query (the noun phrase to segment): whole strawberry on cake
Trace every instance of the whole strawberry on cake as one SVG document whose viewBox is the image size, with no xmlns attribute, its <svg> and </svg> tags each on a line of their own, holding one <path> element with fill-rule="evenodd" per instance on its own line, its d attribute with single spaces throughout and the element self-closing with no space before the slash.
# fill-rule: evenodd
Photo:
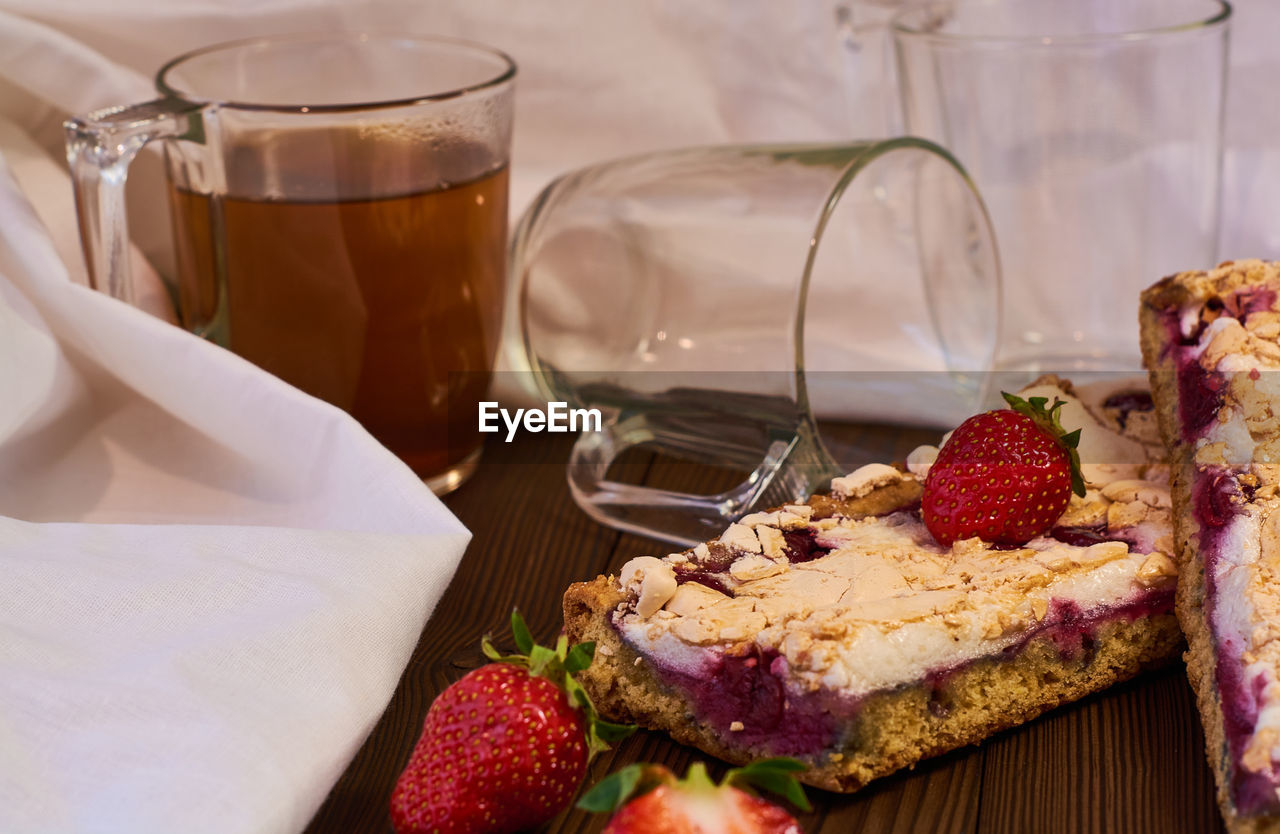
<svg viewBox="0 0 1280 834">
<path fill-rule="evenodd" d="M 1172 611 L 1175 582 L 1167 475 L 1146 388 L 1130 384 L 1075 391 L 1069 383 L 1048 377 L 1007 400 L 1011 407 L 970 417 L 939 449 L 917 448 L 903 469 L 873 463 L 833 482 L 830 494 L 741 518 L 716 540 L 663 558 L 641 556 L 626 563 L 618 574 L 571 586 L 563 602 L 570 639 L 595 641 L 598 660 L 581 678 L 602 715 L 670 733 L 675 739 L 737 764 L 775 756 L 793 756 L 809 766 L 800 779 L 830 790 L 851 791 L 917 761 L 971 743 L 1175 658 L 1182 640 Z"/>
</svg>

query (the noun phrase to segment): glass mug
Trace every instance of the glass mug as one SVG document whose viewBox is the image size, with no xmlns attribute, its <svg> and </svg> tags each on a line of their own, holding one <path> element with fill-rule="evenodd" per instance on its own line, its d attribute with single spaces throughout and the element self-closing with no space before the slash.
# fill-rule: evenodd
<svg viewBox="0 0 1280 834">
<path fill-rule="evenodd" d="M 485 397 L 499 340 L 506 251 L 508 173 L 515 66 L 505 54 L 476 44 L 437 38 L 352 33 L 269 37 L 208 47 L 171 60 L 157 75 L 158 100 L 103 110 L 66 122 L 67 144 L 87 258 L 95 287 L 131 301 L 123 189 L 128 166 L 145 142 L 163 139 L 175 244 L 180 319 L 185 327 L 233 351 L 297 387 L 346 410 L 439 493 L 454 489 L 473 471 L 482 448 L 473 405 Z"/>
<path fill-rule="evenodd" d="M 601 431 L 583 431 L 571 451 L 568 480 L 576 501 L 592 518 L 617 528 L 687 545 L 713 537 L 745 512 L 806 498 L 849 465 L 836 460 L 820 435 L 814 414 L 953 425 L 979 404 L 998 338 L 1000 274 L 993 237 L 981 200 L 965 173 L 948 153 L 925 140 L 901 139 L 814 146 L 725 146 L 660 152 L 591 166 L 562 177 L 543 190 L 519 223 L 513 240 L 507 318 L 508 365 L 524 373 L 541 399 L 601 412 Z M 740 485 L 720 495 L 692 495 L 609 480 L 609 465 L 626 449 L 637 444 L 686 458 L 731 466 L 748 473 Z"/>
</svg>

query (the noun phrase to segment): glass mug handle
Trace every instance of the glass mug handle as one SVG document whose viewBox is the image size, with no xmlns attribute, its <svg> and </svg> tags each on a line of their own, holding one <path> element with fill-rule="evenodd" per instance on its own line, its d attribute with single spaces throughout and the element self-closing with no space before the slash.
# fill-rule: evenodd
<svg viewBox="0 0 1280 834">
<path fill-rule="evenodd" d="M 91 287 L 130 304 L 135 302 L 129 262 L 129 244 L 124 191 L 129 165 L 146 143 L 154 139 L 176 139 L 203 140 L 202 106 L 169 97 L 135 105 L 106 108 L 69 120 L 64 124 L 67 153 Z"/>
<path fill-rule="evenodd" d="M 605 418 L 600 431 L 583 431 L 572 448 L 567 469 L 570 489 L 578 505 L 596 521 L 623 530 L 691 547 L 720 535 L 727 526 L 752 507 L 764 508 L 800 502 L 843 472 L 824 448 L 810 418 L 804 417 L 794 431 L 770 438 L 762 458 L 758 455 L 748 460 L 742 449 L 726 443 L 723 449 L 708 449 L 713 439 L 663 427 L 644 414 L 614 414 Z M 750 472 L 739 485 L 716 495 L 699 495 L 609 480 L 606 476 L 612 462 L 627 448 L 655 443 L 665 451 L 684 452 L 694 458 L 721 451 L 720 463 L 733 458 Z"/>
<path fill-rule="evenodd" d="M 854 135 L 895 136 L 904 135 L 902 114 L 897 92 L 899 86 L 890 30 L 891 19 L 906 5 L 906 0 L 843 0 L 835 8 L 836 27 L 844 58 L 845 84 Z"/>
</svg>

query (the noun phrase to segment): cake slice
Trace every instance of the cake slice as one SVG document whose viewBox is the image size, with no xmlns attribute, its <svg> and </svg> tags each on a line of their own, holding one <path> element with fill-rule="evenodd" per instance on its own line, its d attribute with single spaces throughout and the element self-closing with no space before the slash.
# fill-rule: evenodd
<svg viewBox="0 0 1280 834">
<path fill-rule="evenodd" d="M 1181 571 L 1176 611 L 1188 641 L 1187 668 L 1204 726 L 1208 759 L 1216 778 L 1219 806 L 1231 832 L 1280 832 L 1280 495 L 1280 341 L 1280 264 L 1255 261 L 1227 262 L 1211 272 L 1187 272 L 1165 278 L 1143 293 L 1140 317 L 1143 352 L 1151 380 L 1160 428 L 1172 455 L 1174 524 Z"/>
<path fill-rule="evenodd" d="M 846 792 L 920 760 L 974 742 L 1174 658 L 1182 643 L 1172 611 L 1175 581 L 1167 483 L 1145 386 L 1074 394 L 1069 385 L 1050 379 L 1023 395 L 1067 398 L 1062 423 L 1083 430 L 1080 446 L 1088 492 L 1072 501 L 1051 532 L 1016 548 L 999 549 L 972 537 L 943 548 L 930 536 L 920 516 L 921 482 L 931 457 L 929 447 L 912 454 L 906 471 L 875 463 L 834 481 L 831 494 L 743 518 L 713 541 L 664 558 L 642 557 L 627 562 L 620 574 L 570 586 L 564 597 L 565 625 L 572 641 L 595 640 L 598 655 L 582 681 L 604 715 L 655 729 L 733 763 L 786 754 L 811 765 L 801 778 L 818 787 Z"/>
</svg>

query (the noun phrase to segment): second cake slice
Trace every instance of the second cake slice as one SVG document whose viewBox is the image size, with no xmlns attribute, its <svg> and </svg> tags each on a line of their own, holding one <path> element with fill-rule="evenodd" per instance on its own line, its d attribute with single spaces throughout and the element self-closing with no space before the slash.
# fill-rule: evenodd
<svg viewBox="0 0 1280 834">
<path fill-rule="evenodd" d="M 1280 493 L 1280 309 L 1280 264 L 1257 261 L 1227 262 L 1211 272 L 1185 272 L 1162 280 L 1143 294 L 1141 312 L 1143 354 L 1150 374 L 1161 432 L 1172 454 L 1174 522 L 1180 560 L 1177 613 L 1188 642 L 1187 667 L 1203 721 L 1209 762 L 1215 773 L 1220 809 L 1232 834 L 1280 831 Z"/>
</svg>

